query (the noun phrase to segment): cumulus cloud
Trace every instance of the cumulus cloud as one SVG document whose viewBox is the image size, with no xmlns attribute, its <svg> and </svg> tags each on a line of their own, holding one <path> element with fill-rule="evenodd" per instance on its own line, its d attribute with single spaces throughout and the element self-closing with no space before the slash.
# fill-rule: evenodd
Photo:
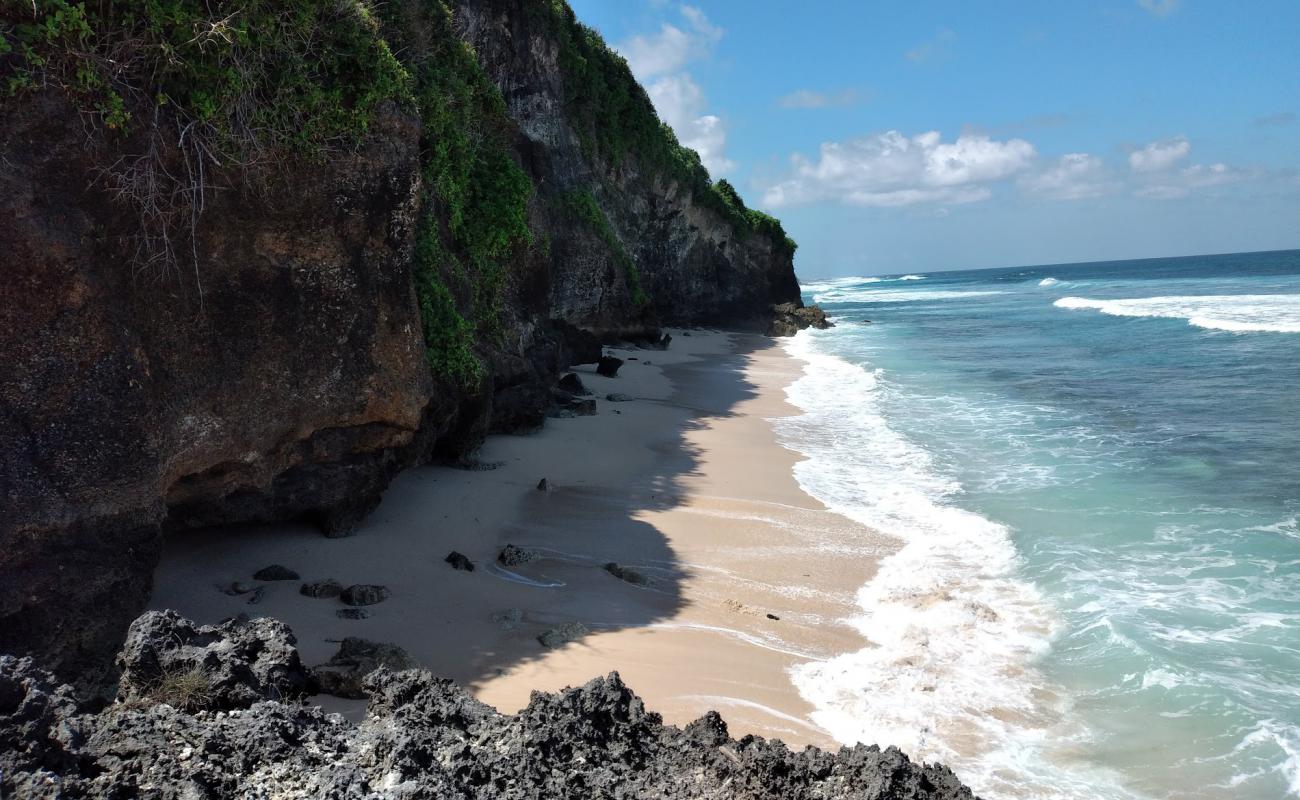
<svg viewBox="0 0 1300 800">
<path fill-rule="evenodd" d="M 1182 0 L 1137 0 L 1139 6 L 1154 16 L 1163 17 L 1170 15 L 1179 8 Z"/>
<path fill-rule="evenodd" d="M 1129 162 L 1134 175 L 1133 193 L 1138 196 L 1155 199 L 1173 199 L 1185 197 L 1198 190 L 1265 177 L 1266 173 L 1262 170 L 1237 168 L 1223 163 L 1180 165 L 1191 153 L 1191 144 L 1184 135 L 1155 141 L 1129 153 Z"/>
<path fill-rule="evenodd" d="M 722 120 L 717 116 L 705 113 L 706 99 L 702 90 L 689 74 L 682 73 L 662 77 L 652 82 L 646 89 L 662 119 L 672 127 L 682 144 L 697 151 L 706 167 L 712 172 L 725 172 L 735 167 L 734 162 L 725 157 L 726 132 Z"/>
<path fill-rule="evenodd" d="M 1053 199 L 1076 200 L 1097 197 L 1112 193 L 1120 186 L 1110 175 L 1103 161 L 1097 156 L 1085 153 L 1071 153 L 1060 157 L 1045 168 L 1020 178 L 1018 184 L 1024 191 Z"/>
<path fill-rule="evenodd" d="M 681 27 L 667 22 L 663 23 L 658 32 L 648 35 L 639 35 L 616 47 L 618 51 L 625 58 L 636 76 L 641 79 L 680 71 L 691 61 L 708 57 L 712 48 L 721 38 L 724 30 L 711 24 L 699 9 L 689 6 L 681 6 L 679 10 L 686 27 Z"/>
<path fill-rule="evenodd" d="M 824 142 L 815 161 L 800 154 L 793 155 L 791 176 L 766 188 L 763 203 L 775 207 L 829 200 L 863 206 L 900 206 L 921 203 L 966 203 L 980 201 L 991 196 L 989 185 L 1028 170 L 1036 157 L 1034 146 L 1022 139 L 998 141 L 979 135 L 964 135 L 946 144 L 934 130 L 909 137 L 895 130 L 844 142 Z"/>
<path fill-rule="evenodd" d="M 636 36 L 616 46 L 617 51 L 626 59 L 635 76 L 643 83 L 661 118 L 673 128 L 682 144 L 697 151 L 706 167 L 713 173 L 726 172 L 736 165 L 725 156 L 726 138 L 725 124 L 718 116 L 706 113 L 707 101 L 701 88 L 686 69 L 691 62 L 708 58 L 725 31 L 712 24 L 700 9 L 687 5 L 678 6 L 679 24 L 664 22 L 656 33 Z"/>
<path fill-rule="evenodd" d="M 836 92 L 820 92 L 806 89 L 802 89 L 781 97 L 778 104 L 785 109 L 815 109 L 837 107 L 843 107 L 855 105 L 863 100 L 863 96 L 859 91 L 852 89 L 847 89 Z"/>
<path fill-rule="evenodd" d="M 1135 172 L 1157 172 L 1167 170 L 1186 157 L 1190 152 L 1191 146 L 1186 136 L 1181 136 L 1154 141 L 1130 153 L 1128 158 L 1131 169 Z"/>
</svg>

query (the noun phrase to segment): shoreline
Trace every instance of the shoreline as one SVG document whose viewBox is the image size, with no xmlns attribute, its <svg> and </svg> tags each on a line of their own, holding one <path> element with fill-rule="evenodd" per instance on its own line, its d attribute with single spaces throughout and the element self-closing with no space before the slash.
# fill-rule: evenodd
<svg viewBox="0 0 1300 800">
<path fill-rule="evenodd" d="M 524 706 L 533 690 L 554 691 L 615 670 L 670 724 L 684 725 L 710 710 L 719 710 L 737 736 L 747 733 L 833 748 L 839 744 L 809 719 L 812 708 L 789 680 L 792 665 L 860 649 L 868 643 L 844 621 L 856 611 L 855 592 L 873 576 L 878 560 L 897 548 L 895 542 L 828 510 L 798 486 L 792 468 L 802 457 L 779 444 L 770 419 L 799 413 L 785 401 L 784 388 L 801 375 L 801 363 L 767 337 L 696 331 L 676 337 L 669 351 L 606 348 L 626 361 L 617 378 L 598 377 L 590 366 L 574 370 L 597 399 L 597 416 L 550 420 L 534 435 L 489 437 L 477 457 L 490 470 L 420 467 L 398 476 L 379 507 L 351 538 L 329 540 L 307 525 L 288 524 L 189 532 L 168 538 L 149 607 L 170 607 L 205 624 L 240 613 L 281 618 L 296 632 L 305 664 L 326 662 L 345 635 L 400 645 L 427 669 L 465 684 L 479 699 L 509 714 Z M 282 563 L 308 580 L 383 584 L 393 593 L 363 620 L 338 619 L 339 601 L 304 597 L 296 580 L 263 584 L 260 603 L 219 590 L 269 564 Z M 587 625 L 589 635 L 549 651 L 535 637 L 568 621 Z M 507 543 L 537 551 L 542 559 L 503 571 L 493 560 Z M 325 708 L 359 718 L 365 702 L 315 697 Z M 647 587 L 620 580 L 602 568 L 611 560 L 646 577 Z M 473 572 L 455 571 L 442 560 L 452 549 L 465 554 L 479 567 Z M 519 622 L 497 623 L 492 616 L 513 608 L 523 613 Z M 626 403 L 604 400 L 612 391 L 632 396 Z"/>
</svg>

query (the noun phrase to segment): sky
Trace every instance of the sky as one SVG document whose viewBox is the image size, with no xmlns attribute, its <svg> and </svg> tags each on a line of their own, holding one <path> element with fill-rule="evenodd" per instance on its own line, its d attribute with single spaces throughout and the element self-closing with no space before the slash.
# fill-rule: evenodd
<svg viewBox="0 0 1300 800">
<path fill-rule="evenodd" d="M 569 0 L 576 14 L 624 56 L 679 139 L 698 150 L 715 178 L 727 177 L 750 203 L 779 217 L 799 246 L 795 267 L 801 279 L 1279 249 L 1300 248 L 1300 0 L 1096 0 L 879 3 L 866 0 L 813 0 L 798 4 L 773 0 Z"/>
</svg>

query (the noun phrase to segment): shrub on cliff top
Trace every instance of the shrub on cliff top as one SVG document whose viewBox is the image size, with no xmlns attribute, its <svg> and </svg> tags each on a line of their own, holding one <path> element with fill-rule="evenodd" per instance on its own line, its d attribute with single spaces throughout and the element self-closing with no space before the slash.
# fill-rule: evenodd
<svg viewBox="0 0 1300 800">
<path fill-rule="evenodd" d="M 319 158 L 333 148 L 359 142 L 381 101 L 406 96 L 407 76 L 382 39 L 362 0 L 246 0 L 240 3 L 193 0 L 102 0 L 88 3 L 65 0 L 0 0 L 0 97 L 7 98 L 44 86 L 64 90 L 87 118 L 120 135 L 144 134 L 140 151 L 104 166 L 105 183 L 137 212 L 140 222 L 136 257 L 168 267 L 175 264 L 186 233 L 190 235 L 208 188 L 208 175 L 220 169 L 256 174 L 288 156 Z"/>
<path fill-rule="evenodd" d="M 472 351 L 476 333 L 496 341 L 502 336 L 502 297 L 509 265 L 533 240 L 527 209 L 534 190 L 531 181 L 515 161 L 511 145 L 514 126 L 497 86 L 485 75 L 474 54 L 454 30 L 452 13 L 441 0 L 405 0 L 380 6 L 385 34 L 412 77 L 412 98 L 424 124 L 421 142 L 425 192 L 414 269 L 430 364 L 436 375 L 468 387 L 482 379 L 483 369 Z"/>
</svg>

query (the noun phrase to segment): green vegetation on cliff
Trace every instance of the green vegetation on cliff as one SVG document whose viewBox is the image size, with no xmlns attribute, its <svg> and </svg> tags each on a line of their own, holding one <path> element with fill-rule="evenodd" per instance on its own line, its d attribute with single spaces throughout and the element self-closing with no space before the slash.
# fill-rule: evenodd
<svg viewBox="0 0 1300 800">
<path fill-rule="evenodd" d="M 532 183 L 515 162 L 508 142 L 512 126 L 499 93 L 451 26 L 451 13 L 441 0 L 411 0 L 381 5 L 387 29 L 383 33 L 363 0 L 249 0 L 237 6 L 192 0 L 124 0 L 88 3 L 59 0 L 0 0 L 0 99 L 48 87 L 63 91 L 81 112 L 115 137 L 144 137 L 143 154 L 105 166 L 106 185 L 140 216 L 136 257 L 167 270 L 180 261 L 215 170 L 234 170 L 258 181 L 285 158 L 325 159 L 331 152 L 360 144 L 382 102 L 391 101 L 418 112 L 425 126 L 422 142 L 425 196 L 418 225 L 414 272 L 431 367 L 440 377 L 468 386 L 477 384 L 484 372 L 473 350 L 475 336 L 500 337 L 501 294 L 509 261 L 532 240 L 526 216 Z M 401 62 L 393 53 L 389 40 L 401 43 Z"/>
<path fill-rule="evenodd" d="M 164 272 L 192 259 L 199 279 L 196 227 L 216 175 L 254 183 L 274 179 L 283 161 L 297 159 L 325 163 L 331 155 L 360 145 L 385 106 L 418 114 L 421 123 L 422 190 L 412 268 L 430 366 L 437 377 L 468 388 L 481 385 L 485 372 L 477 348 L 501 342 L 505 291 L 513 267 L 550 243 L 530 231 L 529 208 L 535 188 L 514 154 L 517 131 L 499 91 L 460 36 L 445 0 L 329 0 L 245 0 L 239 4 L 192 0 L 0 0 L 0 104 L 46 89 L 62 93 L 110 144 L 99 181 L 139 218 L 133 257 Z M 684 185 L 696 202 L 724 215 L 741 235 L 767 237 L 779 253 L 795 250 L 778 221 L 747 206 L 726 180 L 714 183 L 695 152 L 680 145 L 622 59 L 595 32 L 578 22 L 564 0 L 533 0 L 524 5 L 537 31 L 553 37 L 559 47 L 567 115 L 589 155 L 614 168 L 632 158 L 643 174 Z M 635 264 L 590 190 L 579 188 L 559 198 L 565 213 L 600 236 L 621 269 L 635 305 L 650 304 Z"/>
<path fill-rule="evenodd" d="M 383 6 L 384 35 L 395 45 L 412 79 L 412 98 L 423 123 L 422 146 L 424 197 L 414 269 L 431 368 L 435 374 L 469 387 L 481 380 L 484 370 L 472 351 L 476 332 L 494 341 L 501 336 L 502 295 L 509 266 L 533 240 L 528 218 L 528 204 L 534 190 L 531 181 L 515 161 L 509 142 L 514 127 L 497 87 L 487 78 L 469 47 L 455 34 L 451 12 L 441 0 L 416 0 Z M 468 318 L 458 308 L 467 308 Z"/>
<path fill-rule="evenodd" d="M 410 78 L 410 99 L 422 122 L 421 154 L 424 186 L 413 270 L 430 366 L 436 376 L 470 389 L 480 384 L 486 372 L 475 351 L 476 340 L 499 343 L 502 336 L 503 295 L 511 264 L 524 257 L 534 238 L 527 213 L 533 192 L 532 181 L 516 162 L 510 141 L 515 129 L 498 89 L 485 74 L 472 51 L 454 31 L 452 12 L 442 0 L 408 0 L 380 5 L 385 40 L 391 42 Z"/>
<path fill-rule="evenodd" d="M 195 226 L 217 171 L 255 182 L 272 177 L 279 162 L 295 156 L 323 160 L 330 151 L 357 146 L 382 102 L 405 97 L 408 80 L 362 0 L 249 0 L 236 6 L 192 0 L 101 0 L 92 3 L 63 0 L 0 0 L 0 103 L 45 87 L 62 91 L 84 117 L 117 143 L 128 142 L 128 154 L 104 164 L 98 179 L 139 218 L 134 241 L 134 260 L 165 272 L 193 258 Z"/>
<path fill-rule="evenodd" d="M 606 45 L 600 34 L 578 21 L 565 0 L 541 0 L 529 6 L 535 20 L 557 40 L 565 82 L 566 111 L 585 148 L 616 166 L 632 155 L 644 170 L 686 186 L 696 201 L 723 215 L 743 234 L 755 234 L 768 238 L 775 249 L 793 254 L 797 246 L 774 217 L 746 207 L 733 187 L 723 179 L 715 184 L 695 151 L 680 144 L 671 128 L 660 120 L 649 97 L 634 77 L 625 60 Z"/>
<path fill-rule="evenodd" d="M 81 107 L 112 129 L 127 129 L 150 122 L 136 119 L 143 100 L 155 107 L 167 107 L 218 155 L 244 164 L 280 146 L 316 154 L 333 144 L 360 140 L 379 102 L 402 95 L 406 75 L 380 36 L 366 4 L 358 0 L 251 0 L 214 11 L 216 4 L 192 0 L 112 0 L 86 3 L 64 0 L 0 0 L 0 72 L 7 95 L 49 84 L 71 91 Z"/>
<path fill-rule="evenodd" d="M 650 301 L 641 284 L 640 275 L 635 263 L 611 227 L 607 217 L 598 204 L 593 194 L 588 189 L 577 189 L 566 193 L 561 198 L 562 206 L 569 217 L 588 226 L 597 234 L 610 250 L 624 273 L 633 303 L 638 306 L 646 306 Z"/>
</svg>

